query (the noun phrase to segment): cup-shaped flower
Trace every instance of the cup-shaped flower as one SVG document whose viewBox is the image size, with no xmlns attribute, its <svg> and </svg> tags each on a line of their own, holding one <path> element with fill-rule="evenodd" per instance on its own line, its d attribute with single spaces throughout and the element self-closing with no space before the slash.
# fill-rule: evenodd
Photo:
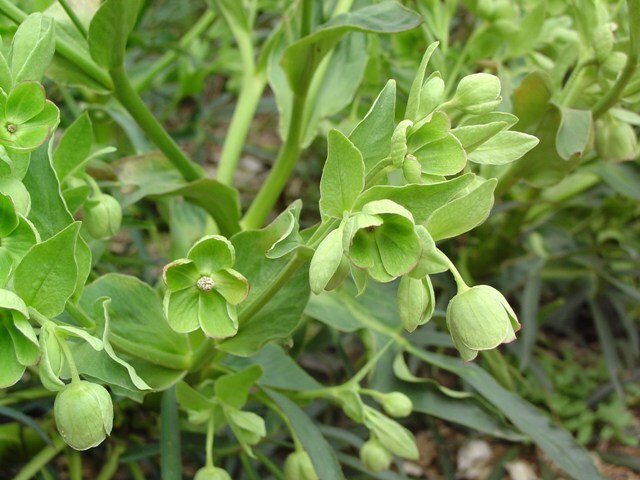
<svg viewBox="0 0 640 480">
<path fill-rule="evenodd" d="M 67 444 L 77 450 L 86 450 L 100 444 L 111 432 L 113 425 L 113 406 L 111 398 L 107 390 L 100 385 L 81 380 L 71 382 L 66 388 L 57 394 L 54 404 L 54 415 L 59 433 Z"/>
<path fill-rule="evenodd" d="M 16 294 L 8 290 L 0 289 L 0 388 L 11 386 L 20 380 L 27 366 L 35 364 L 39 358 L 40 352 L 36 336 L 28 320 L 28 313 L 26 305 Z"/>
<path fill-rule="evenodd" d="M 311 459 L 306 451 L 302 450 L 298 450 L 288 455 L 284 465 L 284 480 L 318 480 L 318 476 L 313 466 Z"/>
<path fill-rule="evenodd" d="M 244 276 L 231 268 L 235 261 L 235 251 L 231 243 L 222 236 L 215 235 L 202 238 L 188 251 L 187 258 L 175 261 L 165 266 L 163 276 L 167 286 L 167 291 L 164 301 L 165 314 L 169 324 L 176 332 L 188 333 L 200 327 L 208 337 L 220 339 L 230 337 L 238 332 L 238 323 L 236 306 L 247 297 L 249 290 L 249 282 Z"/>
<path fill-rule="evenodd" d="M 8 94 L 0 88 L 0 143 L 10 149 L 26 151 L 34 150 L 44 142 L 59 121 L 59 110 L 54 104 L 46 99 L 45 90 L 39 82 L 27 81 L 16 85 Z"/>
<path fill-rule="evenodd" d="M 231 478 L 227 471 L 218 467 L 210 466 L 208 467 L 204 467 L 198 470 L 194 476 L 194 480 L 231 480 Z"/>
<path fill-rule="evenodd" d="M 480 350 L 489 350 L 495 348 L 502 343 L 507 343 L 512 341 L 516 338 L 515 333 L 520 327 L 517 316 L 501 293 L 492 287 L 484 285 L 480 285 L 466 289 L 458 294 L 450 301 L 446 313 L 446 322 L 454 343 L 464 361 L 474 360 Z"/>
<path fill-rule="evenodd" d="M 345 223 L 343 239 L 343 248 L 347 253 L 353 265 L 368 272 L 373 279 L 382 282 L 388 282 L 410 271 L 418 262 L 421 252 L 421 242 L 415 230 L 415 224 L 412 214 L 405 208 L 390 200 L 377 200 L 365 204 L 361 211 L 351 216 Z"/>
</svg>

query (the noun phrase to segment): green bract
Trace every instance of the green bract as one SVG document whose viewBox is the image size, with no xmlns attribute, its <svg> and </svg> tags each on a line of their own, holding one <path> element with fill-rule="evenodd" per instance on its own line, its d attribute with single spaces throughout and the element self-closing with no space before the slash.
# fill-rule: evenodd
<svg viewBox="0 0 640 480">
<path fill-rule="evenodd" d="M 26 151 L 34 150 L 44 142 L 55 127 L 59 120 L 59 110 L 54 104 L 46 99 L 44 88 L 38 82 L 26 81 L 15 86 L 8 95 L 4 90 L 0 90 L 0 143 L 7 148 Z"/>
<path fill-rule="evenodd" d="M 86 450 L 100 444 L 111 432 L 113 424 L 113 407 L 111 398 L 107 390 L 100 385 L 80 380 L 76 380 L 71 383 L 63 390 L 57 394 L 54 405 L 54 414 L 58 431 L 66 443 L 76 450 Z"/>
<path fill-rule="evenodd" d="M 177 260 L 165 266 L 163 276 L 168 288 L 164 303 L 165 314 L 170 326 L 176 331 L 182 333 L 191 332 L 199 327 L 211 338 L 226 338 L 235 335 L 238 330 L 236 306 L 247 297 L 249 289 L 248 279 L 231 268 L 235 261 L 235 251 L 231 243 L 224 237 L 215 235 L 205 237 L 195 243 L 188 253 L 186 259 Z"/>
<path fill-rule="evenodd" d="M 520 327 L 516 315 L 502 294 L 495 289 L 485 285 L 472 287 L 457 294 L 450 302 L 446 312 L 446 322 L 455 345 L 464 360 L 469 361 L 475 358 L 479 350 L 490 350 L 501 344 L 510 342 L 515 339 L 515 333 Z"/>
<path fill-rule="evenodd" d="M 314 468 L 310 458 L 307 452 L 302 450 L 298 450 L 288 455 L 284 465 L 284 480 L 316 480 L 319 478 Z"/>
<path fill-rule="evenodd" d="M 35 364 L 40 356 L 37 338 L 28 320 L 27 308 L 23 301 L 11 291 L 0 289 L 0 388 L 4 388 L 15 384 L 22 376 L 27 366 Z"/>
<path fill-rule="evenodd" d="M 418 262 L 421 252 L 421 244 L 415 229 L 415 224 L 411 213 L 405 208 L 390 200 L 371 201 L 364 205 L 361 211 L 355 214 L 346 221 L 343 239 L 343 246 L 354 266 L 366 270 L 373 279 L 382 282 L 388 282 L 410 271 Z"/>
</svg>

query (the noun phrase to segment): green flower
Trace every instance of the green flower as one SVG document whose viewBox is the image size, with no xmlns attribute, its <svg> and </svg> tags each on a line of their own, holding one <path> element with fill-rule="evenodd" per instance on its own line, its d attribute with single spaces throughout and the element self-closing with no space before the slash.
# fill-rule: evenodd
<svg viewBox="0 0 640 480">
<path fill-rule="evenodd" d="M 366 270 L 372 278 L 380 282 L 388 282 L 412 270 L 419 260 L 421 253 L 421 242 L 415 230 L 415 224 L 411 213 L 403 207 L 390 200 L 379 200 L 366 203 L 360 212 L 356 213 L 347 220 L 344 228 L 343 241 L 343 249 L 347 251 L 352 264 L 358 268 Z"/>
<path fill-rule="evenodd" d="M 27 151 L 33 150 L 44 143 L 59 121 L 59 110 L 54 104 L 46 99 L 45 90 L 39 82 L 26 81 L 16 85 L 8 95 L 0 88 L 0 143 L 11 149 Z"/>
<path fill-rule="evenodd" d="M 495 348 L 502 343 L 507 343 L 516 339 L 515 332 L 519 330 L 520 325 L 514 312 L 500 292 L 489 286 L 482 285 L 469 288 L 456 295 L 449 304 L 446 313 L 446 323 L 456 347 L 465 361 L 474 360 L 479 350 L 489 350 Z"/>
<path fill-rule="evenodd" d="M 30 222 L 23 216 L 15 212 L 14 206 L 11 198 L 0 193 L 0 287 L 6 283 L 14 268 L 26 253 L 37 241 L 37 236 Z"/>
<path fill-rule="evenodd" d="M 200 327 L 207 336 L 220 339 L 230 337 L 238 332 L 238 323 L 236 306 L 247 297 L 249 290 L 249 282 L 245 277 L 231 268 L 235 261 L 235 252 L 231 243 L 224 237 L 215 235 L 205 237 L 198 241 L 189 251 L 186 259 L 177 260 L 165 266 L 163 276 L 168 288 L 164 303 L 164 310 L 169 324 L 176 332 L 185 333 L 193 331 Z"/>
<path fill-rule="evenodd" d="M 23 301 L 11 291 L 0 289 L 0 388 L 8 387 L 18 382 L 22 376 L 27 366 L 34 365 L 38 360 L 40 353 L 36 336 L 28 320 L 28 313 L 27 308 Z"/>
<path fill-rule="evenodd" d="M 57 394 L 54 404 L 54 415 L 59 433 L 67 444 L 77 450 L 86 450 L 96 446 L 103 442 L 106 436 L 110 434 L 113 426 L 113 406 L 111 398 L 107 390 L 100 385 L 81 380 L 72 382 Z"/>
</svg>

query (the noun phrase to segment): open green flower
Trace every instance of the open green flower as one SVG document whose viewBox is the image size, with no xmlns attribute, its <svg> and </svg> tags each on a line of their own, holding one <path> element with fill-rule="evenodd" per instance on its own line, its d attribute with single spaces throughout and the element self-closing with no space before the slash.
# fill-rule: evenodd
<svg viewBox="0 0 640 480">
<path fill-rule="evenodd" d="M 16 85 L 9 94 L 0 89 L 0 143 L 11 149 L 27 151 L 34 150 L 46 140 L 59 121 L 59 110 L 54 104 L 46 99 L 45 90 L 39 82 L 27 81 Z"/>
<path fill-rule="evenodd" d="M 35 364 L 39 358 L 40 352 L 36 336 L 28 320 L 28 313 L 27 308 L 23 301 L 11 291 L 0 289 L 0 388 L 11 386 L 20 380 L 27 366 Z"/>
<path fill-rule="evenodd" d="M 415 224 L 412 214 L 403 207 L 390 200 L 377 200 L 365 204 L 360 212 L 356 213 L 347 220 L 344 228 L 343 241 L 343 249 L 348 252 L 349 257 L 354 266 L 367 271 L 372 278 L 380 282 L 388 282 L 410 271 L 417 263 L 421 254 L 421 242 L 415 230 Z"/>
<path fill-rule="evenodd" d="M 473 360 L 480 350 L 489 350 L 495 348 L 502 343 L 507 343 L 516 339 L 515 332 L 521 328 L 515 313 L 500 292 L 490 286 L 478 285 L 467 289 L 457 294 L 449 303 L 446 313 L 446 323 L 456 347 L 465 361 Z"/>
<path fill-rule="evenodd" d="M 218 339 L 230 337 L 238 332 L 238 323 L 236 306 L 247 297 L 249 290 L 249 282 L 244 276 L 231 268 L 235 261 L 235 249 L 225 237 L 214 235 L 201 238 L 189 251 L 186 259 L 177 260 L 165 266 L 163 276 L 168 288 L 164 303 L 165 314 L 169 324 L 176 332 L 185 333 L 193 331 L 200 327 L 207 336 Z"/>
</svg>

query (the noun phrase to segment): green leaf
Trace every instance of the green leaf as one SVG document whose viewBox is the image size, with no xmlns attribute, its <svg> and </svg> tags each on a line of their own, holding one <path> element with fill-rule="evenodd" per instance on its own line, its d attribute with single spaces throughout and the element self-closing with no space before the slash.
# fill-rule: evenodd
<svg viewBox="0 0 640 480">
<path fill-rule="evenodd" d="M 467 194 L 454 200 L 435 211 L 426 223 L 426 227 L 434 240 L 453 237 L 466 232 L 472 229 L 483 222 L 489 214 L 494 202 L 493 193 L 497 183 L 497 179 L 490 179 L 481 183 Z"/>
<path fill-rule="evenodd" d="M 436 111 L 430 116 L 428 121 L 421 121 L 415 124 L 410 130 L 407 142 L 407 147 L 410 152 L 414 152 L 425 145 L 442 139 L 446 137 L 450 130 L 451 125 L 449 117 L 445 113 L 440 111 Z"/>
<path fill-rule="evenodd" d="M 385 2 L 342 14 L 335 17 L 329 22 L 321 26 L 313 33 L 288 46 L 283 53 L 281 64 L 285 72 L 292 91 L 297 94 L 303 94 L 307 89 L 313 75 L 322 60 L 334 47 L 343 35 L 350 31 L 356 31 L 376 33 L 394 33 L 404 31 L 416 27 L 419 23 L 419 16 L 415 13 L 394 2 Z"/>
<path fill-rule="evenodd" d="M 365 171 L 369 170 L 379 161 L 386 157 L 390 149 L 390 143 L 394 128 L 395 116 L 396 84 L 394 80 L 389 80 L 383 89 L 379 94 L 371 108 L 364 118 L 356 126 L 349 136 L 349 139 L 357 149 L 361 152 L 365 166 Z"/>
<path fill-rule="evenodd" d="M 106 0 L 94 15 L 89 28 L 89 45 L 91 56 L 98 65 L 110 69 L 123 65 L 128 36 L 134 28 L 142 4 L 142 0 L 131 0 L 127 1 L 115 0 Z"/>
<path fill-rule="evenodd" d="M 490 122 L 490 123 L 478 125 L 470 125 L 460 126 L 452 130 L 451 132 L 460 142 L 468 154 L 474 150 L 479 146 L 499 133 L 507 128 L 507 122 Z M 471 161 L 471 156 L 469 158 Z"/>
<path fill-rule="evenodd" d="M 342 218 L 343 212 L 350 210 L 364 186 L 364 165 L 361 153 L 339 130 L 331 130 L 328 136 L 328 155 L 323 170 L 320 186 L 320 210 L 324 217 Z"/>
<path fill-rule="evenodd" d="M 420 65 L 412 83 L 410 91 L 404 118 L 414 121 L 419 121 L 418 114 L 420 110 L 420 103 L 421 91 L 424 84 L 424 79 L 427 66 L 431 56 L 440 43 L 438 42 L 434 42 L 429 45 L 422 58 Z"/>
<path fill-rule="evenodd" d="M 217 399 L 225 404 L 240 410 L 245 405 L 251 388 L 258 380 L 262 374 L 262 368 L 258 365 L 252 365 L 241 371 L 224 375 L 216 380 L 215 387 L 215 394 Z"/>
<path fill-rule="evenodd" d="M 444 182 L 429 184 L 413 184 L 402 186 L 375 186 L 365 191 L 358 199 L 354 207 L 355 211 L 366 204 L 376 200 L 388 199 L 402 206 L 411 212 L 416 224 L 423 224 L 437 210 L 445 205 L 453 198 L 473 182 L 476 175 L 469 173 Z"/>
<path fill-rule="evenodd" d="M 6 92 L 10 91 L 13 83 L 11 70 L 4 56 L 0 52 L 0 88 Z"/>
<path fill-rule="evenodd" d="M 288 398 L 281 394 L 271 390 L 266 389 L 267 393 L 279 407 L 288 419 L 292 427 L 303 446 L 305 451 L 309 454 L 315 470 L 322 473 L 322 480 L 344 480 L 344 475 L 341 469 L 334 450 L 323 436 L 314 422 L 305 412 Z"/>
<path fill-rule="evenodd" d="M 533 49 L 534 45 L 538 42 L 543 26 L 545 18 L 546 6 L 545 0 L 539 0 L 535 6 L 529 6 L 528 10 L 520 22 L 514 34 L 511 35 L 507 43 L 507 55 L 511 57 L 518 57 Z"/>
<path fill-rule="evenodd" d="M 592 119 L 590 110 L 578 110 L 560 106 L 561 120 L 556 138 L 556 146 L 558 153 L 562 159 L 568 160 L 575 156 L 581 157 L 587 149 L 592 130 Z"/>
<path fill-rule="evenodd" d="M 630 165 L 609 163 L 607 162 L 596 162 L 589 166 L 589 170 L 593 171 L 608 185 L 615 191 L 620 194 L 636 200 L 640 200 L 640 174 Z"/>
<path fill-rule="evenodd" d="M 49 159 L 47 144 L 41 146 L 31 154 L 31 161 L 26 175 L 23 180 L 25 186 L 29 191 L 38 193 L 37 195 L 33 195 L 31 209 L 28 217 L 33 223 L 43 239 L 48 239 L 69 225 L 74 219 L 67 209 L 61 194 L 58 181 Z"/>
<path fill-rule="evenodd" d="M 461 171 L 466 164 L 467 158 L 466 153 L 459 140 L 452 134 L 447 134 L 444 138 L 428 143 L 413 153 L 422 166 L 423 173 L 434 175 L 441 175 L 446 176 L 455 174 Z"/>
<path fill-rule="evenodd" d="M 135 368 L 140 377 L 154 389 L 163 389 L 176 382 L 190 365 L 190 349 L 187 337 L 174 332 L 165 321 L 162 308 L 162 303 L 156 292 L 148 285 L 133 277 L 119 274 L 108 274 L 101 277 L 84 289 L 80 302 L 81 307 L 88 312 L 92 312 L 96 302 L 104 296 L 113 299 L 109 307 L 110 325 L 109 341 L 117 353 L 127 355 L 129 363 Z"/>
<path fill-rule="evenodd" d="M 9 56 L 9 61 L 14 83 L 29 80 L 40 81 L 53 56 L 55 49 L 54 23 L 51 18 L 40 13 L 32 13 L 20 25 L 13 39 Z"/>
<path fill-rule="evenodd" d="M 91 121 L 87 112 L 85 112 L 72 123 L 64 132 L 52 156 L 52 164 L 61 183 L 68 175 L 78 172 L 89 158 L 90 151 L 93 143 L 93 131 Z"/>
<path fill-rule="evenodd" d="M 36 309 L 45 316 L 54 317 L 62 312 L 67 301 L 75 291 L 78 271 L 74 255 L 81 222 L 75 222 L 56 235 L 47 240 L 32 247 L 22 260 L 16 269 L 14 277 L 14 287 L 16 291 L 28 305 Z"/>
<path fill-rule="evenodd" d="M 19 222 L 18 216 L 16 214 L 12 200 L 7 196 L 3 194 L 0 194 L 0 238 L 6 237 L 18 226 Z"/>
<path fill-rule="evenodd" d="M 245 356 L 252 355 L 260 349 L 267 341 L 278 338 L 284 338 L 290 335 L 297 326 L 310 294 L 308 275 L 308 263 L 303 264 L 296 272 L 275 294 L 271 294 L 264 306 L 247 320 L 243 320 L 247 310 L 254 307 L 253 302 L 260 298 L 272 288 L 274 279 L 285 267 L 293 254 L 276 259 L 268 259 L 264 254 L 278 238 L 278 233 L 266 228 L 262 230 L 241 232 L 231 239 L 236 251 L 236 261 L 234 268 L 248 279 L 251 286 L 248 298 L 238 306 L 240 324 L 237 336 L 221 341 L 218 345 L 219 349 L 236 355 Z"/>
<path fill-rule="evenodd" d="M 524 131 L 533 126 L 540 121 L 546 110 L 552 94 L 551 80 L 546 72 L 540 71 L 534 71 L 525 76 L 520 83 L 520 85 L 514 89 L 512 97 L 513 112 L 519 119 L 517 126 L 518 130 Z"/>
<path fill-rule="evenodd" d="M 478 164 L 493 165 L 504 165 L 512 162 L 520 158 L 535 147 L 540 142 L 536 137 L 523 133 L 515 131 L 501 131 L 480 145 L 468 155 L 468 160 Z"/>
<path fill-rule="evenodd" d="M 162 195 L 184 187 L 185 183 L 180 173 L 176 170 L 168 159 L 159 153 L 153 152 L 123 158 L 117 163 L 118 177 L 121 183 L 124 197 L 122 203 L 123 208 L 133 204 L 148 196 Z"/>
<path fill-rule="evenodd" d="M 321 242 L 312 258 L 309 269 L 309 280 L 312 293 L 318 294 L 323 291 L 339 268 L 341 264 L 343 256 L 343 228 L 338 228 L 329 233 L 325 239 Z"/>
<path fill-rule="evenodd" d="M 278 239 L 269 249 L 266 253 L 267 257 L 273 259 L 279 258 L 298 249 L 307 249 L 299 232 L 300 227 L 299 222 L 299 218 L 302 207 L 302 201 L 296 200 L 269 225 L 267 229 L 272 230 L 279 235 Z"/>
</svg>

